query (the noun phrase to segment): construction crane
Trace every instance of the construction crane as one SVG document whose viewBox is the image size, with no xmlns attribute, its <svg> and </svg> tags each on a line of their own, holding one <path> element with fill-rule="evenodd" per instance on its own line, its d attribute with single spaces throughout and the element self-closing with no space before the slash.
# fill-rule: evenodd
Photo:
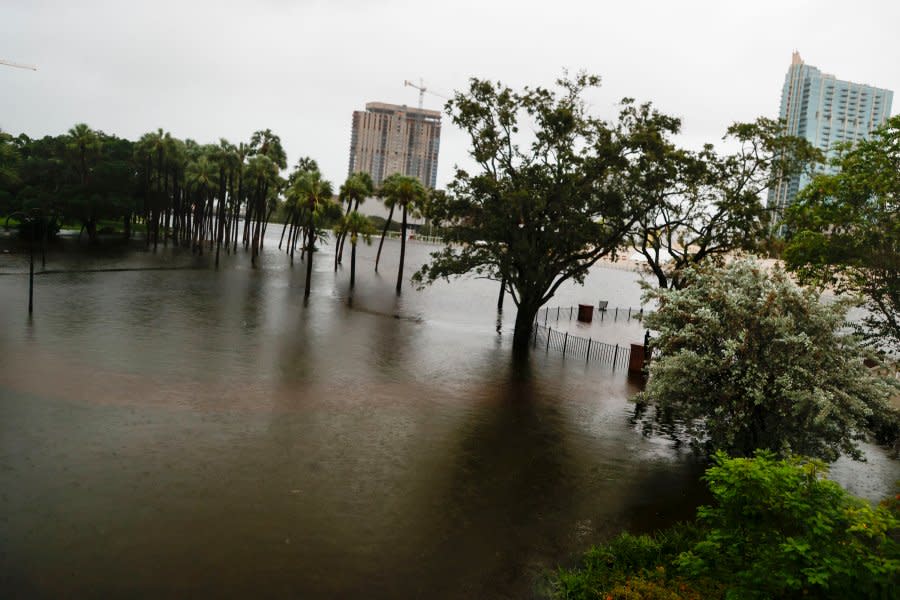
<svg viewBox="0 0 900 600">
<path fill-rule="evenodd" d="M 426 92 L 444 99 L 449 100 L 450 99 L 446 96 L 429 89 L 425 86 L 424 81 L 420 78 L 418 86 L 413 82 L 408 80 L 404 80 L 404 87 L 412 87 L 419 90 L 419 99 L 418 108 L 422 111 L 424 102 L 424 96 Z"/>
<path fill-rule="evenodd" d="M 29 65 L 16 63 L 0 59 L 0 65 L 3 65 L 11 67 L 36 71 L 37 69 L 36 67 Z"/>
</svg>

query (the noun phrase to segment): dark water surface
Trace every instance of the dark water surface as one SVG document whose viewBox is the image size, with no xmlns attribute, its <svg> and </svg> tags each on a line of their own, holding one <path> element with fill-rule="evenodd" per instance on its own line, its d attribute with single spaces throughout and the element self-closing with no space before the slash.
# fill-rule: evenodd
<svg viewBox="0 0 900 600">
<path fill-rule="evenodd" d="M 155 257 L 138 246 L 49 254 L 47 269 L 73 271 L 37 276 L 35 318 L 27 318 L 26 289 L 26 256 L 0 254 L 0 585 L 5 596 L 254 597 L 531 597 L 540 587 L 544 573 L 621 529 L 649 530 L 689 516 L 705 497 L 697 481 L 698 465 L 663 440 L 645 439 L 629 424 L 634 383 L 605 367 L 537 351 L 526 369 L 513 368 L 509 361 L 513 307 L 509 301 L 497 335 L 496 283 L 472 279 L 394 295 L 398 242 L 387 242 L 380 275 L 372 272 L 374 248 L 362 248 L 352 306 L 348 294 L 349 262 L 335 275 L 329 246 L 315 256 L 314 293 L 307 306 L 302 299 L 305 265 L 298 260 L 292 270 L 270 234 L 260 270 L 251 270 L 248 255 L 224 256 L 218 272 L 209 259 L 161 248 Z M 635 273 L 598 267 L 583 288 L 565 287 L 551 305 L 610 299 L 610 305 L 639 306 Z M 859 493 L 874 497 L 890 493 L 899 470 L 875 449 L 869 464 L 838 463 L 837 476 Z M 613 342 L 638 341 L 644 332 L 635 324 L 591 331 Z M 410 244 L 407 274 L 420 265 L 433 246 Z M 173 270 L 88 271 L 166 266 Z"/>
</svg>

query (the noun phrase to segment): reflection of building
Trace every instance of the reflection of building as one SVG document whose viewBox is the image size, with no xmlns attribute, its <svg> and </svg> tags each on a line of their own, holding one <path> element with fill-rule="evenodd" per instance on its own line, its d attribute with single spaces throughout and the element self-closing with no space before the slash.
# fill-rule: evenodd
<svg viewBox="0 0 900 600">
<path fill-rule="evenodd" d="M 426 187 L 434 188 L 436 181 L 441 125 L 441 112 L 376 102 L 366 103 L 366 110 L 353 112 L 349 168 L 348 173 L 365 172 L 370 174 L 375 184 L 379 185 L 386 176 L 396 173 L 417 177 Z"/>
<path fill-rule="evenodd" d="M 834 155 L 835 145 L 842 142 L 853 142 L 867 138 L 872 131 L 883 125 L 890 116 L 893 92 L 869 86 L 836 79 L 834 75 L 824 74 L 818 69 L 803 62 L 798 52 L 794 52 L 791 65 L 786 75 L 781 97 L 780 118 L 786 123 L 786 133 L 805 138 L 814 146 L 824 151 L 829 158 Z M 769 191 L 768 206 L 777 208 L 779 214 L 793 201 L 799 190 L 809 182 L 808 175 L 798 175 L 781 181 Z"/>
</svg>

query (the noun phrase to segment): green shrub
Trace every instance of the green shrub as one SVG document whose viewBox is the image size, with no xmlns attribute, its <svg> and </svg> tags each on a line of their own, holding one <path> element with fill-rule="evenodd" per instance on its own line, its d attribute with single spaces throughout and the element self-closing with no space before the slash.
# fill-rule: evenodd
<svg viewBox="0 0 900 600">
<path fill-rule="evenodd" d="M 728 598 L 829 598 L 882 599 L 895 598 L 900 585 L 900 547 L 897 540 L 900 529 L 895 504 L 875 507 L 849 494 L 836 483 L 823 478 L 828 471 L 822 462 L 803 458 L 776 460 L 770 452 L 758 452 L 755 458 L 730 458 L 718 453 L 705 477 L 716 501 L 715 505 L 698 509 L 698 520 L 708 529 L 692 550 L 681 555 L 674 563 L 690 577 L 710 577 L 726 583 L 729 588 Z"/>
<path fill-rule="evenodd" d="M 822 461 L 804 458 L 776 459 L 773 453 L 761 451 L 753 458 L 730 458 L 719 452 L 704 476 L 716 503 L 699 509 L 696 525 L 679 525 L 651 536 L 625 533 L 588 551 L 576 569 L 558 571 L 552 581 L 554 597 L 570 599 L 632 600 L 715 599 L 741 600 L 777 598 L 887 600 L 898 597 L 900 586 L 900 502 L 895 498 L 876 507 L 847 493 L 838 484 L 823 478 L 827 471 Z"/>
</svg>

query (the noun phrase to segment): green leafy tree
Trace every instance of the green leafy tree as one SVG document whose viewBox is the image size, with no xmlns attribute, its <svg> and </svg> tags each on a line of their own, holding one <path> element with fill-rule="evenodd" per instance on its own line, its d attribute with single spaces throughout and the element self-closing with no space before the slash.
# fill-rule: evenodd
<svg viewBox="0 0 900 600">
<path fill-rule="evenodd" d="M 427 191 L 417 178 L 398 174 L 393 174 L 384 179 L 379 189 L 378 194 L 387 199 L 385 203 L 394 206 L 399 206 L 401 210 L 401 246 L 396 287 L 397 294 L 401 293 L 403 278 L 408 221 L 407 223 L 408 214 L 419 215 L 425 204 L 428 195 Z"/>
<path fill-rule="evenodd" d="M 656 146 L 664 136 L 647 132 L 676 132 L 677 121 L 646 107 L 623 116 L 614 127 L 589 114 L 582 93 L 599 85 L 599 77 L 583 74 L 557 81 L 558 89 L 526 88 L 519 93 L 499 83 L 473 79 L 467 92 L 457 93 L 447 106 L 453 121 L 471 138 L 470 154 L 479 168 L 474 174 L 458 168 L 446 195 L 437 195 L 430 203 L 429 215 L 434 224 L 442 226 L 448 246 L 416 275 L 417 281 L 425 283 L 469 273 L 499 281 L 509 291 L 517 309 L 513 344 L 515 353 L 526 352 L 536 313 L 566 281 L 582 282 L 591 266 L 605 256 L 613 255 L 647 204 L 635 180 L 656 158 Z"/>
<path fill-rule="evenodd" d="M 659 289 L 647 291 L 646 300 L 658 302 L 659 308 L 646 319 L 647 327 L 659 333 L 654 345 L 659 355 L 650 365 L 650 377 L 639 408 L 653 404 L 656 419 L 673 435 L 707 451 L 722 450 L 738 456 L 751 456 L 756 449 L 767 449 L 782 455 L 794 453 L 835 460 L 841 452 L 860 458 L 857 442 L 872 432 L 884 444 L 898 439 L 898 413 L 889 404 L 897 386 L 873 375 L 863 364 L 862 350 L 854 337 L 841 334 L 846 307 L 841 304 L 822 305 L 816 292 L 798 288 L 783 271 L 777 269 L 770 273 L 750 261 L 737 261 L 723 268 L 703 267 L 688 271 L 685 289 Z M 646 426 L 652 426 L 649 412 L 640 416 Z"/>
<path fill-rule="evenodd" d="M 355 286 L 356 256 L 356 250 L 357 244 L 360 238 L 367 244 L 371 245 L 372 235 L 375 231 L 374 227 L 370 220 L 355 210 L 350 213 L 343 216 L 339 222 L 335 227 L 336 234 L 344 237 L 349 236 L 351 245 L 351 264 L 350 287 L 352 290 Z"/>
<path fill-rule="evenodd" d="M 887 349 L 900 350 L 900 116 L 895 116 L 869 139 L 841 147 L 832 164 L 839 171 L 834 174 L 817 176 L 801 192 L 796 203 L 787 211 L 787 224 L 792 233 L 785 253 L 786 263 L 803 281 L 831 287 L 839 293 L 862 298 L 868 314 L 863 320 L 860 329 L 868 341 Z"/>
<path fill-rule="evenodd" d="M 799 457 L 777 461 L 772 453 L 760 452 L 753 458 L 729 458 L 724 454 L 717 454 L 705 477 L 716 504 L 698 509 L 698 518 L 706 533 L 691 551 L 683 554 L 677 561 L 683 571 L 695 577 L 710 577 L 728 584 L 727 598 L 752 599 L 784 598 L 883 599 L 896 597 L 900 572 L 900 525 L 895 505 L 893 511 L 885 505 L 876 507 L 847 493 L 836 483 L 823 478 L 828 473 L 823 463 Z"/>
<path fill-rule="evenodd" d="M 737 145 L 738 150 L 732 154 L 718 155 L 711 144 L 698 153 L 680 149 L 667 139 L 659 139 L 652 146 L 657 153 L 634 180 L 644 197 L 653 200 L 646 211 L 641 214 L 628 236 L 628 244 L 642 255 L 661 288 L 683 286 L 682 274 L 688 267 L 707 261 L 721 265 L 728 255 L 737 251 L 756 251 L 766 238 L 771 219 L 761 200 L 763 193 L 782 178 L 804 170 L 821 159 L 821 153 L 803 138 L 783 135 L 783 125 L 777 121 L 761 118 L 755 122 L 733 124 L 724 139 Z M 635 107 L 626 102 L 623 112 L 639 122 Z M 651 129 L 645 136 L 660 135 Z"/>
<path fill-rule="evenodd" d="M 8 214 L 13 211 L 13 198 L 21 182 L 19 170 L 21 161 L 21 155 L 13 137 L 0 129 L 0 214 Z"/>
</svg>

